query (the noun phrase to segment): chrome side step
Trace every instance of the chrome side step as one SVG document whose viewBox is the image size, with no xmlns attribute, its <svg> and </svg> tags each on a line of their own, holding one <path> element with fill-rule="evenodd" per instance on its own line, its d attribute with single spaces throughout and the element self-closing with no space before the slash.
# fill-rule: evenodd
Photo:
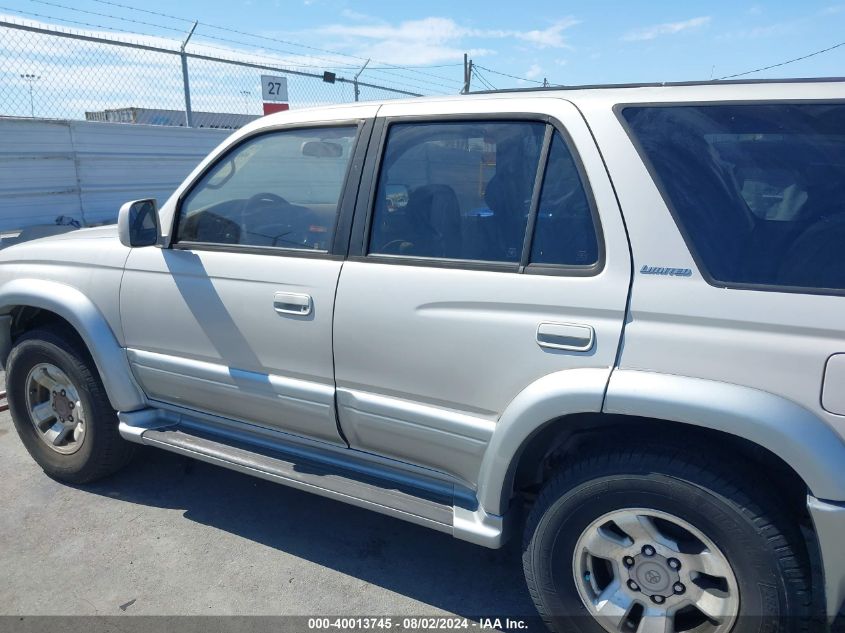
<svg viewBox="0 0 845 633">
<path fill-rule="evenodd" d="M 246 432 L 234 432 L 181 413 L 156 409 L 119 414 L 121 435 L 127 440 L 160 448 L 248 474 L 420 524 L 487 547 L 499 547 L 503 541 L 503 517 L 489 515 L 480 509 L 471 490 L 460 489 L 448 482 L 384 466 L 353 450 L 288 442 L 278 438 L 271 440 Z"/>
</svg>

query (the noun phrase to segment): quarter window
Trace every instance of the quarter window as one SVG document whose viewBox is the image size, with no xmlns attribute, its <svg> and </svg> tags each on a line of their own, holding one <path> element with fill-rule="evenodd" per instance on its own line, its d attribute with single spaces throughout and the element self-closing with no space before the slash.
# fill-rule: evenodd
<svg viewBox="0 0 845 633">
<path fill-rule="evenodd" d="M 845 291 L 845 103 L 820 104 L 738 104 L 626 107 L 622 113 L 672 212 L 702 270 L 719 283 Z"/>
<path fill-rule="evenodd" d="M 176 235 L 180 241 L 327 251 L 331 244 L 342 190 L 357 131 L 355 126 L 288 130 L 259 136 L 239 145 L 209 170 L 182 202 Z"/>
<path fill-rule="evenodd" d="M 561 134 L 555 131 L 550 149 L 541 192 L 530 259 L 531 263 L 548 265 L 589 266 L 598 263 L 598 245 L 591 207 L 576 164 Z"/>
</svg>

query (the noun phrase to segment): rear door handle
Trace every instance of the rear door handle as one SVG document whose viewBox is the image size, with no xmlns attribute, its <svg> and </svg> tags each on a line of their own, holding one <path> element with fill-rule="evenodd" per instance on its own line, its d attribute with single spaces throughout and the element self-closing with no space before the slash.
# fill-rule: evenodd
<svg viewBox="0 0 845 633">
<path fill-rule="evenodd" d="M 536 335 L 537 342 L 541 347 L 579 352 L 586 352 L 592 349 L 595 337 L 594 330 L 591 326 L 580 324 L 545 322 L 539 324 Z"/>
<path fill-rule="evenodd" d="M 273 305 L 276 312 L 280 314 L 290 314 L 300 316 L 306 316 L 310 314 L 312 310 L 313 304 L 311 296 L 306 294 L 283 292 L 275 292 Z"/>
</svg>

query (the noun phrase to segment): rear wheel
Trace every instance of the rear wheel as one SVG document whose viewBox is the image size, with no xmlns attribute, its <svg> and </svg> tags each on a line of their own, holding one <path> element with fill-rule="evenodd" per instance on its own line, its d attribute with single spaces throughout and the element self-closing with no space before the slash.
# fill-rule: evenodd
<svg viewBox="0 0 845 633">
<path fill-rule="evenodd" d="M 119 436 L 116 412 L 112 409 L 93 361 L 70 333 L 36 330 L 24 335 L 17 341 L 10 354 L 7 365 L 7 395 L 13 421 L 24 446 L 46 473 L 57 479 L 72 483 L 85 483 L 112 474 L 131 458 L 132 445 Z"/>
<path fill-rule="evenodd" d="M 529 591 L 546 623 L 555 631 L 697 633 L 804 631 L 810 626 L 810 576 L 800 532 L 762 485 L 736 468 L 707 463 L 699 456 L 668 447 L 637 452 L 605 452 L 586 457 L 563 470 L 547 483 L 530 515 L 526 529 L 523 560 Z"/>
</svg>

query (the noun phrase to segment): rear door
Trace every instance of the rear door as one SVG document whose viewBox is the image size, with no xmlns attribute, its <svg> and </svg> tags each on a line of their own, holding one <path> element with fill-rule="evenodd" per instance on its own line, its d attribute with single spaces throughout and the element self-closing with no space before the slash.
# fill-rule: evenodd
<svg viewBox="0 0 845 633">
<path fill-rule="evenodd" d="M 487 442 L 501 413 L 522 389 L 547 374 L 573 368 L 612 368 L 620 339 L 631 273 L 628 245 L 618 206 L 595 144 L 579 113 L 571 103 L 555 98 L 518 98 L 383 105 L 379 113 L 368 159 L 369 197 L 362 188 L 356 213 L 350 257 L 343 267 L 335 308 L 335 364 L 340 424 L 351 446 L 443 471 L 472 485 Z"/>
</svg>

